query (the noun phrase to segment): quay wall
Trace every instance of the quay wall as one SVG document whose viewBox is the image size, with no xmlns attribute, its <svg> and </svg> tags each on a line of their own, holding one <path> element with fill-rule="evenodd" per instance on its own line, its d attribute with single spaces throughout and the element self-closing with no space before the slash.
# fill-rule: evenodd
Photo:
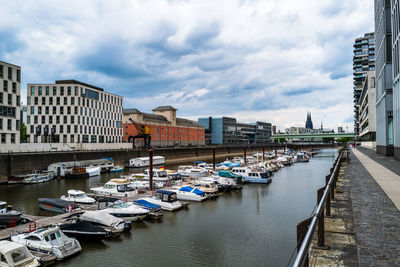
<svg viewBox="0 0 400 267">
<path fill-rule="evenodd" d="M 127 165 L 130 158 L 148 156 L 148 149 L 125 149 L 123 150 L 109 150 L 87 151 L 57 151 L 47 152 L 25 153 L 16 153 L 0 154 L 0 183 L 5 181 L 4 177 L 21 174 L 29 173 L 35 170 L 47 169 L 48 165 L 54 162 L 58 162 L 80 160 L 85 160 L 103 158 L 113 158 L 116 165 Z M 199 160 L 212 160 L 212 151 L 213 147 L 193 147 L 171 148 L 153 148 L 155 155 L 164 156 L 167 164 L 176 164 L 181 162 Z M 243 155 L 245 145 L 243 146 L 216 146 L 216 158 L 231 157 L 238 155 Z M 300 149 L 318 149 L 322 147 L 332 147 L 332 145 L 314 145 L 310 144 L 306 145 L 289 145 L 265 144 L 265 152 L 275 148 L 281 149 L 285 148 Z M 246 146 L 247 155 L 254 152 L 262 152 L 263 145 Z"/>
</svg>

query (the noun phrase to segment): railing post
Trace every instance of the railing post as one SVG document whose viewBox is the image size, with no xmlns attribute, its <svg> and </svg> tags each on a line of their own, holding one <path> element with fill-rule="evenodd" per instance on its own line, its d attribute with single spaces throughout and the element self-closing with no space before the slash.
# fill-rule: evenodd
<svg viewBox="0 0 400 267">
<path fill-rule="evenodd" d="M 262 159 L 264 163 L 264 160 L 265 148 L 263 144 L 262 153 Z"/>
<path fill-rule="evenodd" d="M 322 205 L 322 209 L 320 212 L 318 220 L 318 247 L 321 248 L 326 248 L 324 242 L 325 233 L 324 228 L 324 208 Z M 323 188 L 318 189 L 317 194 L 317 203 L 320 203 L 321 200 L 325 189 L 325 187 L 321 187 Z"/>
<path fill-rule="evenodd" d="M 215 171 L 215 166 L 216 168 L 215 164 L 216 166 L 215 153 L 215 149 L 216 151 L 215 147 L 212 148 L 213 154 L 213 171 Z"/>
<path fill-rule="evenodd" d="M 244 163 L 246 167 L 247 165 L 246 152 L 246 146 L 244 146 Z"/>
<path fill-rule="evenodd" d="M 329 217 L 331 216 L 331 205 L 330 192 L 328 192 L 328 195 L 326 201 L 326 216 Z M 327 186 L 329 181 L 330 175 L 327 175 L 326 178 L 326 186 Z"/>
<path fill-rule="evenodd" d="M 306 234 L 308 230 L 308 228 L 312 220 L 312 217 L 311 217 L 297 224 L 297 250 L 298 252 L 300 248 Z M 309 265 L 309 261 L 308 254 L 307 252 L 306 258 L 303 265 L 307 267 Z"/>
<path fill-rule="evenodd" d="M 153 149 L 150 149 L 148 150 L 149 154 L 149 187 L 150 191 L 153 191 Z"/>
</svg>

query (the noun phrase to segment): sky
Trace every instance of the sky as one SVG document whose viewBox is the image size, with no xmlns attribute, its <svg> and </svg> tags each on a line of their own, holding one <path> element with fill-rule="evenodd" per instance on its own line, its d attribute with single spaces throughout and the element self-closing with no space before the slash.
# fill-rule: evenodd
<svg viewBox="0 0 400 267">
<path fill-rule="evenodd" d="M 124 96 L 124 108 L 136 108 L 145 113 L 160 105 L 171 105 L 178 109 L 177 116 L 196 120 L 200 117 L 234 116 L 240 122 L 268 121 L 282 130 L 291 126 L 304 127 L 307 111 L 311 111 L 314 127 L 319 126 L 322 121 L 325 128 L 348 127 L 349 132 L 353 130 L 353 109 L 352 60 L 354 39 L 374 30 L 373 21 L 373 1 L 359 0 L 346 1 L 322 0 L 212 0 L 156 0 L 131 1 L 127 0 L 99 1 L 41 1 L 2 0 L 0 12 L 0 60 L 22 66 L 22 79 L 21 90 L 22 98 L 26 103 L 26 83 L 52 83 L 59 79 L 74 79 L 98 86 L 112 93 Z"/>
</svg>

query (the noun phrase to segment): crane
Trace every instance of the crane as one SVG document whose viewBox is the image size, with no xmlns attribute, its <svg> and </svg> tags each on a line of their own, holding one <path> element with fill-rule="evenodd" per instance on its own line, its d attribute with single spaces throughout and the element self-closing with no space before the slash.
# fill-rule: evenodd
<svg viewBox="0 0 400 267">
<path fill-rule="evenodd" d="M 150 148 L 151 146 L 151 131 L 150 127 L 144 125 L 140 125 L 140 126 L 131 118 L 129 118 L 130 122 L 133 124 L 136 129 L 138 133 L 135 135 L 129 136 L 128 140 L 131 142 L 132 140 L 133 148 L 137 148 L 135 146 L 135 140 L 138 138 L 143 138 L 144 141 L 143 146 L 145 148 Z"/>
</svg>

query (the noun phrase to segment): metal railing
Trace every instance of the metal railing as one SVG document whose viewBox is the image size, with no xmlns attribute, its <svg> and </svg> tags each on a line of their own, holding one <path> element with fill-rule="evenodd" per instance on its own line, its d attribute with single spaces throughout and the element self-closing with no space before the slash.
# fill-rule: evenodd
<svg viewBox="0 0 400 267">
<path fill-rule="evenodd" d="M 313 216 L 301 222 L 297 226 L 297 237 L 298 241 L 297 254 L 293 264 L 294 267 L 308 266 L 308 254 L 314 232 L 318 225 L 318 247 L 323 248 L 327 248 L 324 244 L 324 211 L 326 208 L 326 216 L 331 216 L 330 207 L 330 201 L 334 199 L 334 188 L 335 188 L 340 169 L 341 163 L 344 157 L 343 154 L 347 159 L 347 150 L 342 149 L 330 170 L 330 174 L 326 176 L 326 185 L 318 190 L 318 204 Z"/>
</svg>

